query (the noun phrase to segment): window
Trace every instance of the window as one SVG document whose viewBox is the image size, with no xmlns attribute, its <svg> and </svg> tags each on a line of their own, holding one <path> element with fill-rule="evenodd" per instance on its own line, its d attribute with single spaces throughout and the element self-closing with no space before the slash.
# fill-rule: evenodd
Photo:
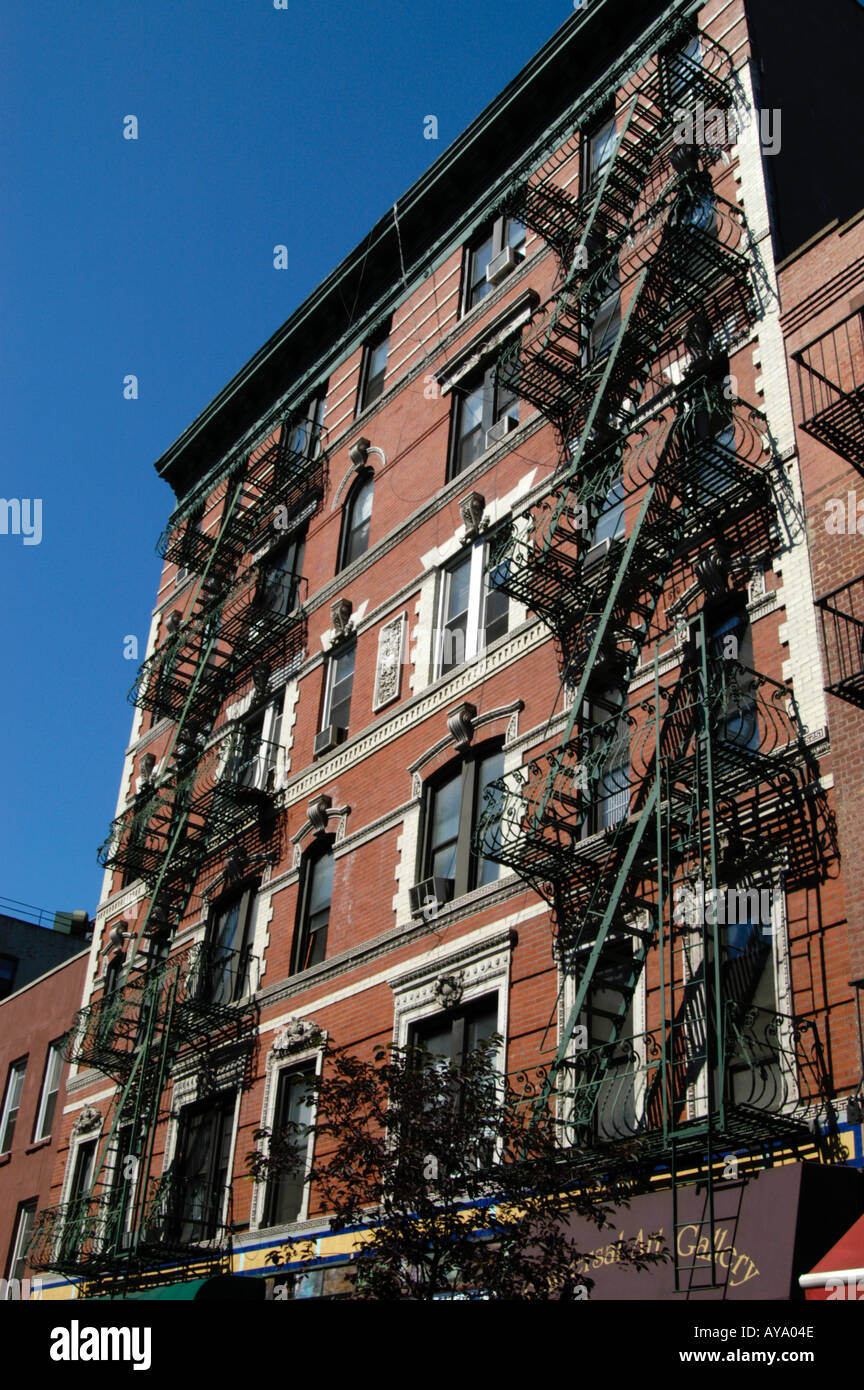
<svg viewBox="0 0 864 1390">
<path fill-rule="evenodd" d="M 304 552 L 304 536 L 300 532 L 278 547 L 269 555 L 261 572 L 258 600 L 265 613 L 282 617 L 293 613 L 297 606 Z"/>
<path fill-rule="evenodd" d="M 332 726 L 341 731 L 339 735 L 340 740 L 346 736 L 349 727 L 356 649 L 356 645 L 353 643 L 331 656 L 327 664 L 322 730 Z"/>
<path fill-rule="evenodd" d="M 617 141 L 616 122 L 614 110 L 600 119 L 586 134 L 583 149 L 584 174 L 583 186 L 586 191 L 590 189 L 591 184 L 598 180 L 614 155 Z"/>
<path fill-rule="evenodd" d="M 599 545 L 604 542 L 617 539 L 625 534 L 625 509 L 626 495 L 624 487 L 623 476 L 619 475 L 610 483 L 593 531 L 592 545 Z"/>
<path fill-rule="evenodd" d="M 23 1090 L 27 1064 L 26 1056 L 11 1063 L 8 1073 L 2 1112 L 0 1116 L 0 1153 L 6 1153 L 11 1149 Z"/>
<path fill-rule="evenodd" d="M 485 794 L 491 783 L 504 776 L 504 750 L 486 745 L 485 749 L 473 750 L 460 766 L 432 782 L 427 792 L 421 879 L 433 877 L 445 880 L 450 897 L 456 897 L 496 880 L 502 871 L 497 862 L 475 854 L 472 849 L 473 837 L 486 803 Z"/>
<path fill-rule="evenodd" d="M 51 1043 L 47 1051 L 42 1087 L 33 1138 L 36 1143 L 50 1136 L 63 1065 L 63 1039 Z"/>
<path fill-rule="evenodd" d="M 668 50 L 664 56 L 665 81 L 668 101 L 673 108 L 672 115 L 675 107 L 687 102 L 694 96 L 702 65 L 702 50 L 701 37 L 698 31 L 688 37 L 673 50 Z"/>
<path fill-rule="evenodd" d="M 137 1176 L 137 1158 L 133 1156 L 132 1140 L 134 1131 L 132 1123 L 124 1123 L 118 1129 L 111 1162 L 111 1182 L 110 1231 L 106 1233 L 118 1249 L 129 1248 L 128 1232 Z"/>
<path fill-rule="evenodd" d="M 202 954 L 197 983 L 197 997 L 210 1004 L 229 1004 L 243 997 L 250 989 L 250 947 L 253 903 L 256 889 L 251 886 L 226 896 L 215 905 L 208 928 L 205 950 Z"/>
<path fill-rule="evenodd" d="M 715 668 L 714 674 L 719 688 L 720 705 L 717 716 L 717 735 L 719 742 L 743 752 L 758 750 L 760 739 L 758 705 L 751 692 L 753 652 L 751 627 L 746 609 L 736 608 L 724 615 L 719 613 L 706 620 L 709 655 Z"/>
<path fill-rule="evenodd" d="M 582 834 L 586 836 L 612 828 L 628 815 L 630 804 L 630 784 L 629 743 L 626 720 L 616 718 L 624 707 L 624 694 L 619 686 L 612 685 L 589 693 L 583 702 L 582 723 L 587 757 L 591 765 L 592 781 L 582 787 L 589 800 L 589 809 L 582 826 Z"/>
<path fill-rule="evenodd" d="M 298 925 L 295 934 L 294 973 L 300 973 L 325 959 L 332 893 L 334 865 L 331 841 L 325 840 L 320 847 L 316 846 L 307 855 L 300 899 Z"/>
<path fill-rule="evenodd" d="M 463 313 L 466 313 L 490 293 L 499 279 L 503 279 L 525 256 L 526 229 L 523 224 L 514 219 L 500 217 L 482 231 L 469 248 L 466 268 Z M 491 265 L 492 271 L 487 275 Z"/>
<path fill-rule="evenodd" d="M 365 346 L 361 372 L 361 380 L 356 413 L 358 414 L 380 397 L 383 393 L 388 354 L 390 329 L 389 322 L 383 332 Z"/>
<path fill-rule="evenodd" d="M 374 476 L 370 471 L 360 475 L 353 484 L 344 507 L 339 552 L 338 570 L 343 569 L 365 553 L 368 548 L 374 485 Z"/>
<path fill-rule="evenodd" d="M 454 1011 L 436 1015 L 413 1025 L 409 1033 L 409 1046 L 419 1048 L 436 1057 L 441 1057 L 458 1066 L 465 1056 L 496 1033 L 498 1020 L 498 997 L 494 994 L 485 996 Z"/>
<path fill-rule="evenodd" d="M 0 955 L 0 999 L 5 998 L 13 992 L 18 960 L 14 957 L 6 955 Z"/>
<path fill-rule="evenodd" d="M 37 1201 L 35 1198 L 18 1205 L 13 1238 L 7 1264 L 7 1281 L 24 1279 L 27 1266 L 27 1254 L 29 1242 L 32 1235 L 37 1209 Z M 6 1298 L 12 1297 L 12 1291 L 7 1287 Z"/>
<path fill-rule="evenodd" d="M 454 477 L 466 469 L 490 447 L 518 424 L 519 404 L 517 396 L 508 388 L 498 384 L 496 366 L 493 362 L 469 376 L 452 392 L 454 397 L 449 476 Z"/>
<path fill-rule="evenodd" d="M 507 577 L 507 560 L 490 570 L 489 562 L 501 540 L 494 536 L 487 541 L 478 542 L 464 551 L 456 562 L 442 571 L 435 659 L 436 678 L 446 674 L 455 667 L 473 658 L 490 644 L 507 633 L 509 621 L 509 599 L 502 587 Z"/>
<path fill-rule="evenodd" d="M 270 792 L 274 787 L 281 739 L 282 712 L 284 695 L 280 693 L 279 698 L 248 716 L 236 727 L 233 749 L 224 774 L 226 780 L 251 790 Z"/>
<path fill-rule="evenodd" d="M 632 999 L 634 969 L 632 940 L 612 937 L 607 943 L 595 968 L 585 1005 L 578 1022 L 586 1028 L 586 1046 L 605 1059 L 605 1069 L 599 1086 L 591 1086 L 592 1095 L 578 1098 L 577 1106 L 580 1113 L 589 1097 L 592 1102 L 592 1137 L 599 1140 L 616 1139 L 635 1132 L 637 1112 L 637 1078 L 633 1076 L 632 1055 L 633 1024 Z M 596 1073 L 596 1065 L 592 1064 L 587 1073 L 590 1078 Z"/>
<path fill-rule="evenodd" d="M 284 1224 L 298 1220 L 302 1209 L 305 1183 L 305 1175 L 300 1166 L 305 1161 L 306 1145 L 302 1135 L 292 1126 L 305 1126 L 311 1123 L 312 1106 L 307 1099 L 315 1076 L 315 1066 L 310 1063 L 299 1067 L 284 1068 L 279 1072 L 277 1094 L 272 1131 L 274 1137 L 281 1145 L 287 1165 L 292 1149 L 297 1157 L 297 1168 L 275 1173 L 268 1182 L 265 1204 L 264 1225 L 271 1226 Z"/>
<path fill-rule="evenodd" d="M 171 1234 L 183 1245 L 195 1244 L 214 1238 L 223 1222 L 228 1187 L 231 1144 L 235 1105 L 234 1093 L 229 1093 L 212 1102 L 184 1108 L 179 1125 L 176 1160 L 172 1168 L 173 1180 L 168 1204 L 163 1214 Z"/>
<path fill-rule="evenodd" d="M 323 390 L 309 400 L 301 417 L 290 422 L 286 430 L 285 440 L 288 450 L 304 459 L 316 458 L 320 450 L 322 424 L 327 393 Z"/>
</svg>

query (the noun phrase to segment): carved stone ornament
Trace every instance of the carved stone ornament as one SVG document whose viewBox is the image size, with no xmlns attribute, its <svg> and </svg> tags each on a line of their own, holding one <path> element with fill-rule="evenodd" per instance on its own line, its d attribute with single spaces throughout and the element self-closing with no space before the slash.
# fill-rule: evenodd
<svg viewBox="0 0 864 1390">
<path fill-rule="evenodd" d="M 370 441 L 364 437 L 359 437 L 349 448 L 349 456 L 356 469 L 360 469 L 366 466 L 370 445 Z"/>
<path fill-rule="evenodd" d="M 458 1006 L 461 1001 L 464 985 L 461 974 L 455 973 L 440 976 L 434 985 L 434 993 L 437 1001 L 443 1009 L 450 1009 Z"/>
<path fill-rule="evenodd" d="M 748 585 L 748 602 L 753 603 L 766 596 L 767 592 L 766 576 L 764 569 L 761 564 L 752 570 Z"/>
<path fill-rule="evenodd" d="M 484 516 L 486 504 L 485 497 L 478 492 L 472 492 L 458 503 L 465 528 L 463 541 L 467 542 L 475 539 L 484 527 Z"/>
<path fill-rule="evenodd" d="M 73 1132 L 77 1135 L 87 1133 L 100 1126 L 102 1121 L 102 1116 L 99 1110 L 91 1106 L 85 1106 L 78 1116 L 73 1125 Z"/>
<path fill-rule="evenodd" d="M 466 701 L 454 709 L 447 717 L 448 728 L 458 750 L 463 751 L 468 747 L 473 737 L 474 731 L 473 722 L 477 713 L 476 706 Z"/>
<path fill-rule="evenodd" d="M 307 811 L 307 820 L 315 834 L 320 834 L 326 831 L 328 819 L 328 812 L 332 804 L 332 798 L 325 794 L 320 794 L 309 801 Z"/>
<path fill-rule="evenodd" d="M 401 684 L 404 616 L 400 616 L 383 626 L 379 632 L 373 707 L 375 711 L 399 696 Z"/>
<path fill-rule="evenodd" d="M 319 1025 L 313 1021 L 300 1018 L 291 1018 L 276 1034 L 271 1049 L 278 1054 L 284 1054 L 305 1047 L 317 1045 L 323 1037 L 323 1031 Z"/>
<path fill-rule="evenodd" d="M 342 640 L 349 635 L 351 628 L 352 601 L 341 597 L 331 604 L 331 617 L 334 634 L 334 641 Z"/>
</svg>

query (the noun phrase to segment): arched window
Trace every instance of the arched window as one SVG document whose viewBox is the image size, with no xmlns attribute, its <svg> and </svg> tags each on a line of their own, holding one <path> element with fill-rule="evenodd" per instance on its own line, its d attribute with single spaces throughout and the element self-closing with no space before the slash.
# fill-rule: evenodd
<svg viewBox="0 0 864 1390">
<path fill-rule="evenodd" d="M 325 959 L 333 881 L 334 863 L 331 837 L 323 838 L 310 849 L 305 858 L 295 938 L 293 972 L 298 974 Z"/>
<path fill-rule="evenodd" d="M 370 472 L 365 472 L 356 479 L 350 491 L 344 507 L 338 569 L 343 569 L 366 552 L 368 548 L 374 484 L 374 475 Z"/>
</svg>

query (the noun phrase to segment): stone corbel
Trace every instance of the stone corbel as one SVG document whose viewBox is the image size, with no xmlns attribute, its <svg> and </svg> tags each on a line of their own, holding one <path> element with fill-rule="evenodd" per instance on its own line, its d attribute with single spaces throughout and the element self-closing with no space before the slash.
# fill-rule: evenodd
<svg viewBox="0 0 864 1390">
<path fill-rule="evenodd" d="M 282 1055 L 320 1045 L 326 1038 L 326 1032 L 314 1021 L 292 1016 L 277 1032 L 272 1043 L 272 1051 L 278 1055 Z"/>
<path fill-rule="evenodd" d="M 343 596 L 333 601 L 330 608 L 333 634 L 331 648 L 336 647 L 347 640 L 353 634 L 354 626 L 352 618 L 353 605 L 351 601 Z"/>
<path fill-rule="evenodd" d="M 81 1111 L 72 1126 L 72 1132 L 77 1136 L 88 1133 L 100 1127 L 102 1122 L 102 1113 L 93 1106 L 85 1106 Z"/>
<path fill-rule="evenodd" d="M 466 700 L 447 715 L 447 725 L 455 745 L 460 752 L 466 751 L 474 736 L 474 723 L 477 713 L 477 707 Z"/>
<path fill-rule="evenodd" d="M 331 821 L 337 821 L 335 843 L 339 843 L 344 839 L 350 806 L 332 807 L 332 797 L 323 793 L 309 800 L 307 807 L 307 814 L 304 823 L 290 840 L 294 848 L 292 868 L 299 868 L 303 850 L 303 841 L 308 837 L 313 837 L 328 833 L 328 826 Z"/>
<path fill-rule="evenodd" d="M 481 493 L 475 491 L 469 494 L 458 503 L 464 526 L 464 532 L 461 544 L 466 545 L 472 543 L 488 525 L 488 519 L 485 515 L 486 499 Z"/>
</svg>

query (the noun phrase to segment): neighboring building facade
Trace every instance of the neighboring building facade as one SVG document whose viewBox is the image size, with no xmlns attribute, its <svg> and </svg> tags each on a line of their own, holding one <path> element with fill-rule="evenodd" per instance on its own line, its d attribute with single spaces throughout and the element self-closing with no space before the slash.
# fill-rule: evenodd
<svg viewBox="0 0 864 1390">
<path fill-rule="evenodd" d="M 65 1035 L 84 990 L 89 952 L 79 936 L 76 953 L 50 968 L 37 978 L 31 978 L 0 1001 L 0 1084 L 3 1088 L 0 1115 L 0 1253 L 5 1297 L 22 1297 L 22 1281 L 32 1278 L 26 1254 L 37 1213 L 49 1204 L 55 1171 L 59 1140 L 63 1122 L 63 1097 L 68 1068 L 65 1058 Z M 45 928 L 17 923 L 43 936 L 51 935 Z M 24 958 L 28 958 L 20 932 L 15 936 Z"/>
<path fill-rule="evenodd" d="M 23 916 L 0 913 L 0 1000 L 21 989 L 59 964 L 80 952 L 84 941 L 89 941 L 92 927 L 86 911 L 46 913 L 33 909 L 30 916 L 38 920 L 28 920 Z M 20 904 L 17 911 L 26 910 L 26 905 Z"/>
<path fill-rule="evenodd" d="M 252 1274 L 288 1233 L 317 1239 L 320 1259 L 299 1293 L 338 1293 L 350 1238 L 330 1236 L 316 1194 L 300 1183 L 245 1179 L 254 1130 L 303 1117 L 300 1098 L 326 1038 L 354 1051 L 425 1038 L 450 1055 L 497 1030 L 507 1040 L 503 1066 L 536 1082 L 546 1067 L 575 1173 L 628 1175 L 658 1189 L 634 1201 L 625 1234 L 662 1228 L 676 1259 L 631 1296 L 785 1297 L 820 1254 L 806 1232 L 835 1241 L 859 1213 L 862 930 L 834 798 L 861 770 L 825 694 L 817 608 L 823 545 L 802 509 L 823 488 L 792 390 L 785 351 L 832 323 L 836 299 L 807 306 L 798 264 L 853 280 L 860 235 L 845 163 L 827 158 L 819 193 L 846 230 L 826 233 L 803 182 L 812 142 L 834 129 L 830 109 L 805 121 L 796 59 L 769 22 L 770 6 L 737 0 L 639 6 L 601 0 L 570 20 L 157 463 L 179 500 L 162 545 L 165 561 L 126 759 L 75 1041 L 52 1209 L 37 1223 L 31 1255 L 57 1297 L 74 1281 L 110 1292 L 228 1268 Z M 851 91 L 858 6 L 823 5 L 807 61 Z M 758 112 L 766 90 L 786 123 L 780 147 Z M 757 1208 L 748 1249 L 728 1241 L 748 1202 Z M 777 294 L 780 256 L 796 327 Z"/>
</svg>

